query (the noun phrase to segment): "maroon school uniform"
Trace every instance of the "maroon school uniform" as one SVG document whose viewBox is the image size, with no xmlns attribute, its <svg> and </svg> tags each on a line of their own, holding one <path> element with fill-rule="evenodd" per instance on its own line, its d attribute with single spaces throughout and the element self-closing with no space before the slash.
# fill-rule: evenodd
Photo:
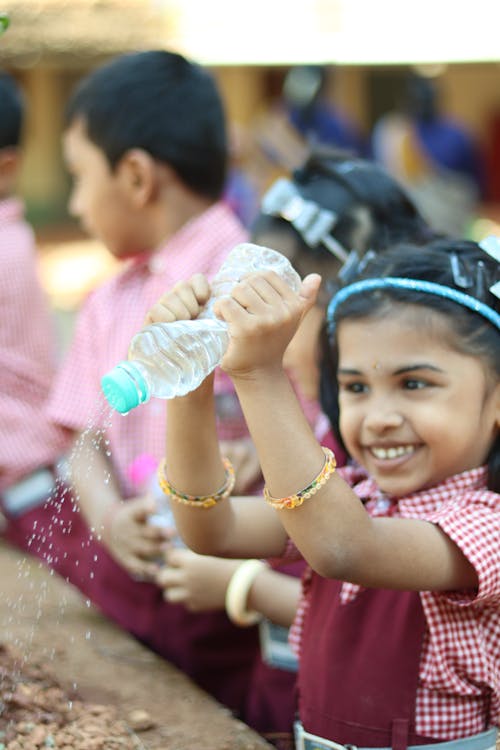
<svg viewBox="0 0 500 750">
<path fill-rule="evenodd" d="M 486 467 L 481 467 L 447 479 L 439 485 L 399 499 L 385 497 L 370 478 L 357 469 L 341 469 L 371 515 L 416 518 L 436 524 L 456 543 L 477 571 L 479 585 L 477 590 L 454 592 L 412 592 L 373 590 L 324 578 L 309 570 L 304 577 L 304 588 L 290 640 L 300 654 L 299 683 L 299 715 L 305 731 L 329 740 L 366 747 L 392 747 L 397 750 L 409 744 L 421 744 L 459 739 L 483 732 L 498 724 L 500 688 L 500 580 L 498 574 L 498 544 L 500 496 L 486 489 Z"/>
</svg>

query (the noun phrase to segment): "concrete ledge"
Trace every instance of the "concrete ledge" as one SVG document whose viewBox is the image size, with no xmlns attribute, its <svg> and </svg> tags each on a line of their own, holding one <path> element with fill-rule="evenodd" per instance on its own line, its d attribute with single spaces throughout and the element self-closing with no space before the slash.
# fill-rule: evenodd
<svg viewBox="0 0 500 750">
<path fill-rule="evenodd" d="M 62 683 L 77 691 L 85 701 L 116 706 L 124 720 L 132 711 L 146 710 L 156 726 L 139 734 L 145 750 L 270 750 L 270 745 L 248 727 L 231 716 L 230 712 L 192 683 L 186 676 L 151 652 L 107 620 L 82 598 L 79 593 L 32 558 L 27 558 L 0 542 L 0 565 L 2 580 L 0 595 L 0 642 L 13 645 L 30 659 L 44 660 Z"/>
</svg>

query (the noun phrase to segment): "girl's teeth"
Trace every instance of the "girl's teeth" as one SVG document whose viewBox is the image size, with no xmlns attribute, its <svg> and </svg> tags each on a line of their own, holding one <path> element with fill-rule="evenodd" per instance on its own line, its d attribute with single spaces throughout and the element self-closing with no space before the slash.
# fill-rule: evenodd
<svg viewBox="0 0 500 750">
<path fill-rule="evenodd" d="M 414 450 L 414 446 L 399 446 L 397 447 L 383 448 L 379 447 L 377 448 L 373 447 L 371 450 L 374 456 L 378 459 L 392 459 L 406 455 L 412 453 Z"/>
</svg>

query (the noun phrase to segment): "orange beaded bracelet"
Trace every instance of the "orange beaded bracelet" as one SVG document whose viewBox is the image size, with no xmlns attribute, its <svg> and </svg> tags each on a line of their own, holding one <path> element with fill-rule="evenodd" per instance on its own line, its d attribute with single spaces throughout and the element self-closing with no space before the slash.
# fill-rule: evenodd
<svg viewBox="0 0 500 750">
<path fill-rule="evenodd" d="M 225 471 L 225 481 L 221 488 L 216 492 L 211 495 L 201 496 L 193 496 L 180 492 L 171 485 L 168 481 L 165 472 L 166 462 L 164 459 L 160 464 L 158 470 L 158 480 L 161 490 L 167 495 L 181 504 L 188 505 L 192 507 L 203 508 L 207 509 L 212 507 L 229 496 L 234 488 L 235 480 L 235 474 L 234 469 L 228 458 L 222 458 Z"/>
<path fill-rule="evenodd" d="M 321 446 L 325 456 L 325 462 L 320 472 L 307 487 L 292 495 L 282 498 L 276 498 L 271 495 L 266 486 L 264 489 L 264 496 L 267 503 L 277 510 L 289 509 L 293 509 L 302 505 L 304 501 L 316 493 L 329 479 L 333 474 L 336 468 L 336 461 L 334 453 L 327 447 Z"/>
</svg>

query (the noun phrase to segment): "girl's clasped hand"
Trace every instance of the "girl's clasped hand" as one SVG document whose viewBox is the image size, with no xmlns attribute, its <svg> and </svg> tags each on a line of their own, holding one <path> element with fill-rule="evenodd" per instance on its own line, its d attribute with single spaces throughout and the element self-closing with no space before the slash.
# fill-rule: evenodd
<svg viewBox="0 0 500 750">
<path fill-rule="evenodd" d="M 232 376 L 250 376 L 253 370 L 264 370 L 275 365 L 281 367 L 284 353 L 302 318 L 314 303 L 322 278 L 317 274 L 309 274 L 303 281 L 299 295 L 292 291 L 286 282 L 273 271 L 250 274 L 236 284 L 229 295 L 216 301 L 213 312 L 229 325 L 230 343 L 221 363 L 222 369 Z M 148 313 L 146 324 L 192 319 L 197 317 L 210 296 L 210 286 L 203 274 L 195 274 L 186 282 L 178 282 L 172 291 L 162 296 L 157 304 Z"/>
</svg>

